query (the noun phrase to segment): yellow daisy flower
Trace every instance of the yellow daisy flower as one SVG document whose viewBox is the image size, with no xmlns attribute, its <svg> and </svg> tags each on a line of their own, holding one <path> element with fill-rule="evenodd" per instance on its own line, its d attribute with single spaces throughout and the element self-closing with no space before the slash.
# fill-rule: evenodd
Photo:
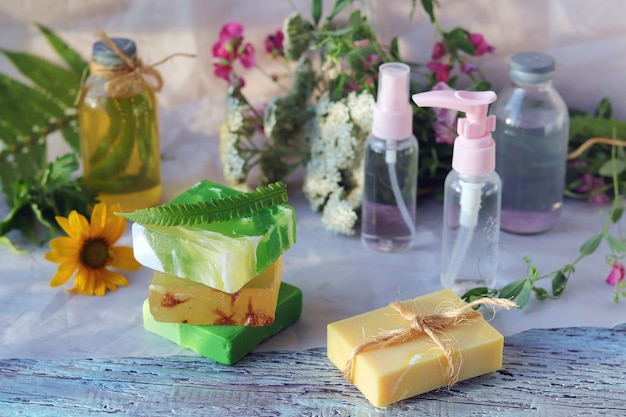
<svg viewBox="0 0 626 417">
<path fill-rule="evenodd" d="M 135 260 L 131 247 L 119 246 L 114 248 L 114 244 L 123 234 L 126 227 L 126 219 L 113 214 L 120 211 L 121 207 L 116 203 L 108 209 L 104 202 L 96 204 L 91 215 L 91 224 L 85 217 L 74 210 L 67 217 L 57 216 L 56 220 L 60 226 L 68 235 L 55 238 L 48 243 L 52 250 L 45 254 L 45 258 L 52 262 L 60 264 L 55 275 L 50 282 L 50 286 L 56 287 L 65 283 L 76 273 L 74 281 L 74 286 L 70 291 L 79 292 L 89 296 L 94 295 L 103 296 L 107 289 L 114 291 L 120 286 L 128 286 L 128 280 L 122 275 L 106 268 L 111 267 L 128 270 L 136 270 L 140 268 L 140 264 Z"/>
</svg>

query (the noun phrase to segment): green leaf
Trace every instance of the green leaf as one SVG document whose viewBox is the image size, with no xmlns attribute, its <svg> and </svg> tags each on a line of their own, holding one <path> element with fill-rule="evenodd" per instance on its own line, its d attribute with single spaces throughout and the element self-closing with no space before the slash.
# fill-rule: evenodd
<svg viewBox="0 0 626 417">
<path fill-rule="evenodd" d="M 515 301 L 520 309 L 522 309 L 528 302 L 530 298 L 531 292 L 533 287 L 532 282 L 531 280 L 525 280 L 524 285 Z"/>
<path fill-rule="evenodd" d="M 77 122 L 77 119 L 73 116 L 68 124 L 69 126 L 61 129 L 62 136 L 66 142 L 77 155 L 81 154 L 80 142 L 80 138 L 77 127 L 73 125 Z"/>
<path fill-rule="evenodd" d="M 3 236 L 1 237 L 0 238 L 0 244 L 7 246 L 14 254 L 20 255 L 28 253 L 28 251 L 19 249 L 15 246 L 13 244 L 8 237 L 4 236 Z"/>
<path fill-rule="evenodd" d="M 287 202 L 286 184 L 279 182 L 245 193 L 241 193 L 222 199 L 214 199 L 207 202 L 184 204 L 169 204 L 138 210 L 131 213 L 115 213 L 139 224 L 148 225 L 169 226 L 186 225 L 190 226 L 201 223 L 223 222 L 250 215 L 258 210 Z"/>
<path fill-rule="evenodd" d="M 612 158 L 603 163 L 603 164 L 598 171 L 600 175 L 608 177 L 612 177 L 614 172 L 618 175 L 623 172 L 626 168 L 626 162 L 620 159 Z"/>
<path fill-rule="evenodd" d="M 498 296 L 502 298 L 511 299 L 515 299 L 520 293 L 526 284 L 528 280 L 526 277 L 521 279 L 517 280 L 510 283 L 500 290 Z"/>
<path fill-rule="evenodd" d="M 612 223 L 616 223 L 620 220 L 622 216 L 624 211 L 624 207 L 622 205 L 615 207 L 611 210 L 610 215 L 610 220 L 611 218 Z"/>
<path fill-rule="evenodd" d="M 544 300 L 549 298 L 549 296 L 548 291 L 541 287 L 534 287 L 533 285 L 532 290 L 535 294 L 535 297 L 539 300 Z"/>
<path fill-rule="evenodd" d="M 606 240 L 608 244 L 612 251 L 619 253 L 626 253 L 626 244 L 622 241 L 609 234 L 606 235 Z"/>
<path fill-rule="evenodd" d="M 473 91 L 486 91 L 491 89 L 491 83 L 487 81 L 479 81 L 468 88 L 468 90 Z"/>
<path fill-rule="evenodd" d="M 73 72 L 81 76 L 88 66 L 87 62 L 74 50 L 70 48 L 67 44 L 52 31 L 48 28 L 39 23 L 34 24 L 36 25 L 46 38 L 49 43 L 62 59 L 63 59 Z"/>
<path fill-rule="evenodd" d="M 581 255 L 589 255 L 595 252 L 601 242 L 603 237 L 602 232 L 593 236 L 583 243 L 579 250 Z"/>
<path fill-rule="evenodd" d="M 71 174 L 79 168 L 79 164 L 74 153 L 69 153 L 57 158 L 54 162 L 53 162 L 48 165 L 48 169 L 43 174 L 41 182 L 43 187 L 45 187 L 47 191 L 52 191 L 61 187 L 71 179 Z"/>
<path fill-rule="evenodd" d="M 473 44 L 469 41 L 467 37 L 468 35 L 467 31 L 461 28 L 454 28 L 448 35 L 448 39 L 452 44 L 455 47 L 470 55 L 475 55 L 475 48 Z"/>
<path fill-rule="evenodd" d="M 568 281 L 567 277 L 562 271 L 558 271 L 555 276 L 552 280 L 552 294 L 556 297 L 560 297 L 567 285 Z"/>
<path fill-rule="evenodd" d="M 68 108 L 72 108 L 75 102 L 80 84 L 81 77 L 75 73 L 50 62 L 38 56 L 21 52 L 16 52 L 5 50 L 0 50 L 13 64 L 22 74 L 28 78 L 35 84 L 47 92 L 47 98 L 50 100 L 58 101 Z"/>
<path fill-rule="evenodd" d="M 477 299 L 478 299 L 489 296 L 491 293 L 488 287 L 477 287 L 472 289 L 471 289 L 464 293 L 461 298 L 467 302 L 471 302 Z"/>
<path fill-rule="evenodd" d="M 329 21 L 335 18 L 347 5 L 351 3 L 351 0 L 335 0 L 332 10 L 330 14 L 327 18 Z"/>
<path fill-rule="evenodd" d="M 421 3 L 424 10 L 428 15 L 432 23 L 435 23 L 436 19 L 435 17 L 434 10 L 433 0 L 421 0 Z"/>
<path fill-rule="evenodd" d="M 391 41 L 389 49 L 389 53 L 392 59 L 392 60 L 399 61 L 400 59 L 399 49 L 398 38 L 394 37 Z"/>
<path fill-rule="evenodd" d="M 343 28 L 329 31 L 327 31 L 324 33 L 330 37 L 340 37 L 345 35 L 348 33 L 352 32 L 352 28 L 348 27 L 347 28 Z M 322 45 L 315 45 L 315 46 L 318 50 L 321 46 Z M 327 43 L 330 40 L 326 39 Z"/>
<path fill-rule="evenodd" d="M 312 17 L 315 24 L 316 27 L 321 19 L 323 4 L 322 0 L 312 0 L 311 10 L 312 12 Z"/>
<path fill-rule="evenodd" d="M 353 31 L 357 31 L 360 27 L 362 23 L 361 15 L 360 10 L 357 9 L 351 13 L 348 19 L 348 23 L 349 27 L 351 27 Z"/>
<path fill-rule="evenodd" d="M 611 119 L 608 120 L 587 114 L 581 114 L 570 117 L 570 144 L 576 146 L 590 138 L 597 137 L 601 137 L 612 138 L 616 131 L 618 136 L 623 136 L 626 132 L 626 121 Z"/>
<path fill-rule="evenodd" d="M 612 115 L 612 106 L 610 100 L 610 98 L 606 97 L 604 97 L 596 107 L 594 115 L 599 118 L 607 119 L 611 119 Z"/>
<path fill-rule="evenodd" d="M 4 74 L 0 74 L 0 109 L 2 109 L 2 117 L 6 120 L 23 135 L 27 135 L 33 133 L 35 126 L 42 130 L 47 127 L 49 131 L 55 124 L 50 121 L 51 118 L 58 120 L 66 116 L 65 109 L 59 104 L 41 92 L 18 81 L 12 79 Z"/>
</svg>

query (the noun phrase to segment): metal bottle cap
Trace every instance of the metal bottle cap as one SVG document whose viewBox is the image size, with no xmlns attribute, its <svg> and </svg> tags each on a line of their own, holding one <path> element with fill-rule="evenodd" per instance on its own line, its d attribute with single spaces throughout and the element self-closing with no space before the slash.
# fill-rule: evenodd
<svg viewBox="0 0 626 417">
<path fill-rule="evenodd" d="M 111 48 L 107 44 L 102 41 L 98 41 L 93 44 L 92 54 L 92 58 L 95 63 L 105 66 L 121 66 L 126 65 L 125 61 Z M 134 41 L 124 38 L 111 38 L 111 40 L 123 54 L 125 54 L 131 61 L 135 61 L 136 57 L 136 45 Z"/>
<path fill-rule="evenodd" d="M 510 60 L 510 74 L 512 81 L 517 82 L 531 84 L 536 84 L 545 82 L 551 80 L 554 74 L 555 68 L 555 60 L 549 55 L 538 52 L 521 52 L 512 56 Z"/>
</svg>

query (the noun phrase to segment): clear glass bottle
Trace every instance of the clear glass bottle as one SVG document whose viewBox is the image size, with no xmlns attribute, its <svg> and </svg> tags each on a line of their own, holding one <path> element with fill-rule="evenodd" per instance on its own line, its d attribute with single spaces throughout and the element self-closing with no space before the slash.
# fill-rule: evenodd
<svg viewBox="0 0 626 417">
<path fill-rule="evenodd" d="M 496 170 L 503 181 L 501 226 L 504 231 L 523 234 L 541 233 L 549 230 L 558 222 L 563 201 L 569 133 L 569 118 L 567 106 L 552 84 L 556 61 L 548 55 L 536 52 L 522 52 L 510 57 L 510 73 L 511 83 L 502 90 L 490 111 L 496 118 L 496 129 L 493 135 L 496 145 Z"/>
<path fill-rule="evenodd" d="M 99 191 L 98 198 L 108 204 L 119 203 L 124 211 L 130 211 L 158 204 L 162 191 L 160 165 L 160 155 L 157 113 L 157 103 L 154 91 L 140 76 L 128 77 L 124 80 L 118 79 L 120 75 L 129 73 L 130 69 L 127 62 L 102 40 L 93 44 L 91 71 L 81 92 L 78 107 L 79 132 L 85 183 Z M 136 44 L 131 40 L 122 38 L 112 38 L 111 42 L 133 63 L 137 62 Z M 117 88 L 110 88 L 112 83 L 117 83 Z"/>
<path fill-rule="evenodd" d="M 458 135 L 454 142 L 452 169 L 446 178 L 444 186 L 443 226 L 442 235 L 441 282 L 444 287 L 452 289 L 460 295 L 474 287 L 486 287 L 491 288 L 495 286 L 498 264 L 502 184 L 499 176 L 495 171 L 495 142 L 490 134 L 495 128 L 495 117 L 487 114 L 489 105 L 496 100 L 496 94 L 491 91 L 480 92 L 447 90 L 420 93 L 413 96 L 413 100 L 420 106 L 438 107 L 458 110 L 465 113 L 465 117 L 460 118 L 457 123 Z"/>
<path fill-rule="evenodd" d="M 409 100 L 410 67 L 402 63 L 387 63 L 380 66 L 377 101 L 374 109 L 372 131 L 365 144 L 364 193 L 361 217 L 361 241 L 366 248 L 384 252 L 394 252 L 410 250 L 414 241 L 417 191 L 418 161 L 418 141 L 412 133 L 412 110 Z"/>
</svg>

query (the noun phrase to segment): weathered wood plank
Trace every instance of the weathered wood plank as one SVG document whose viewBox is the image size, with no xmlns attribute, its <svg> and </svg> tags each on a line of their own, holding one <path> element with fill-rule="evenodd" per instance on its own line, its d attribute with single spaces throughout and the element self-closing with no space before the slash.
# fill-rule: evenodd
<svg viewBox="0 0 626 417">
<path fill-rule="evenodd" d="M 325 357 L 325 348 L 297 352 L 253 353 L 231 368 L 196 356 L 45 361 L 20 359 L 0 360 L 0 416 L 78 416 L 95 414 L 144 416 L 366 416 L 427 415 L 448 416 L 519 415 L 542 416 L 626 416 L 626 372 L 622 368 L 626 361 L 626 324 L 611 329 L 593 328 L 573 328 L 529 331 L 507 338 L 505 343 L 504 368 L 500 371 L 462 382 L 450 389 L 441 389 L 380 409 L 372 407 L 353 386 L 347 383 Z"/>
</svg>

